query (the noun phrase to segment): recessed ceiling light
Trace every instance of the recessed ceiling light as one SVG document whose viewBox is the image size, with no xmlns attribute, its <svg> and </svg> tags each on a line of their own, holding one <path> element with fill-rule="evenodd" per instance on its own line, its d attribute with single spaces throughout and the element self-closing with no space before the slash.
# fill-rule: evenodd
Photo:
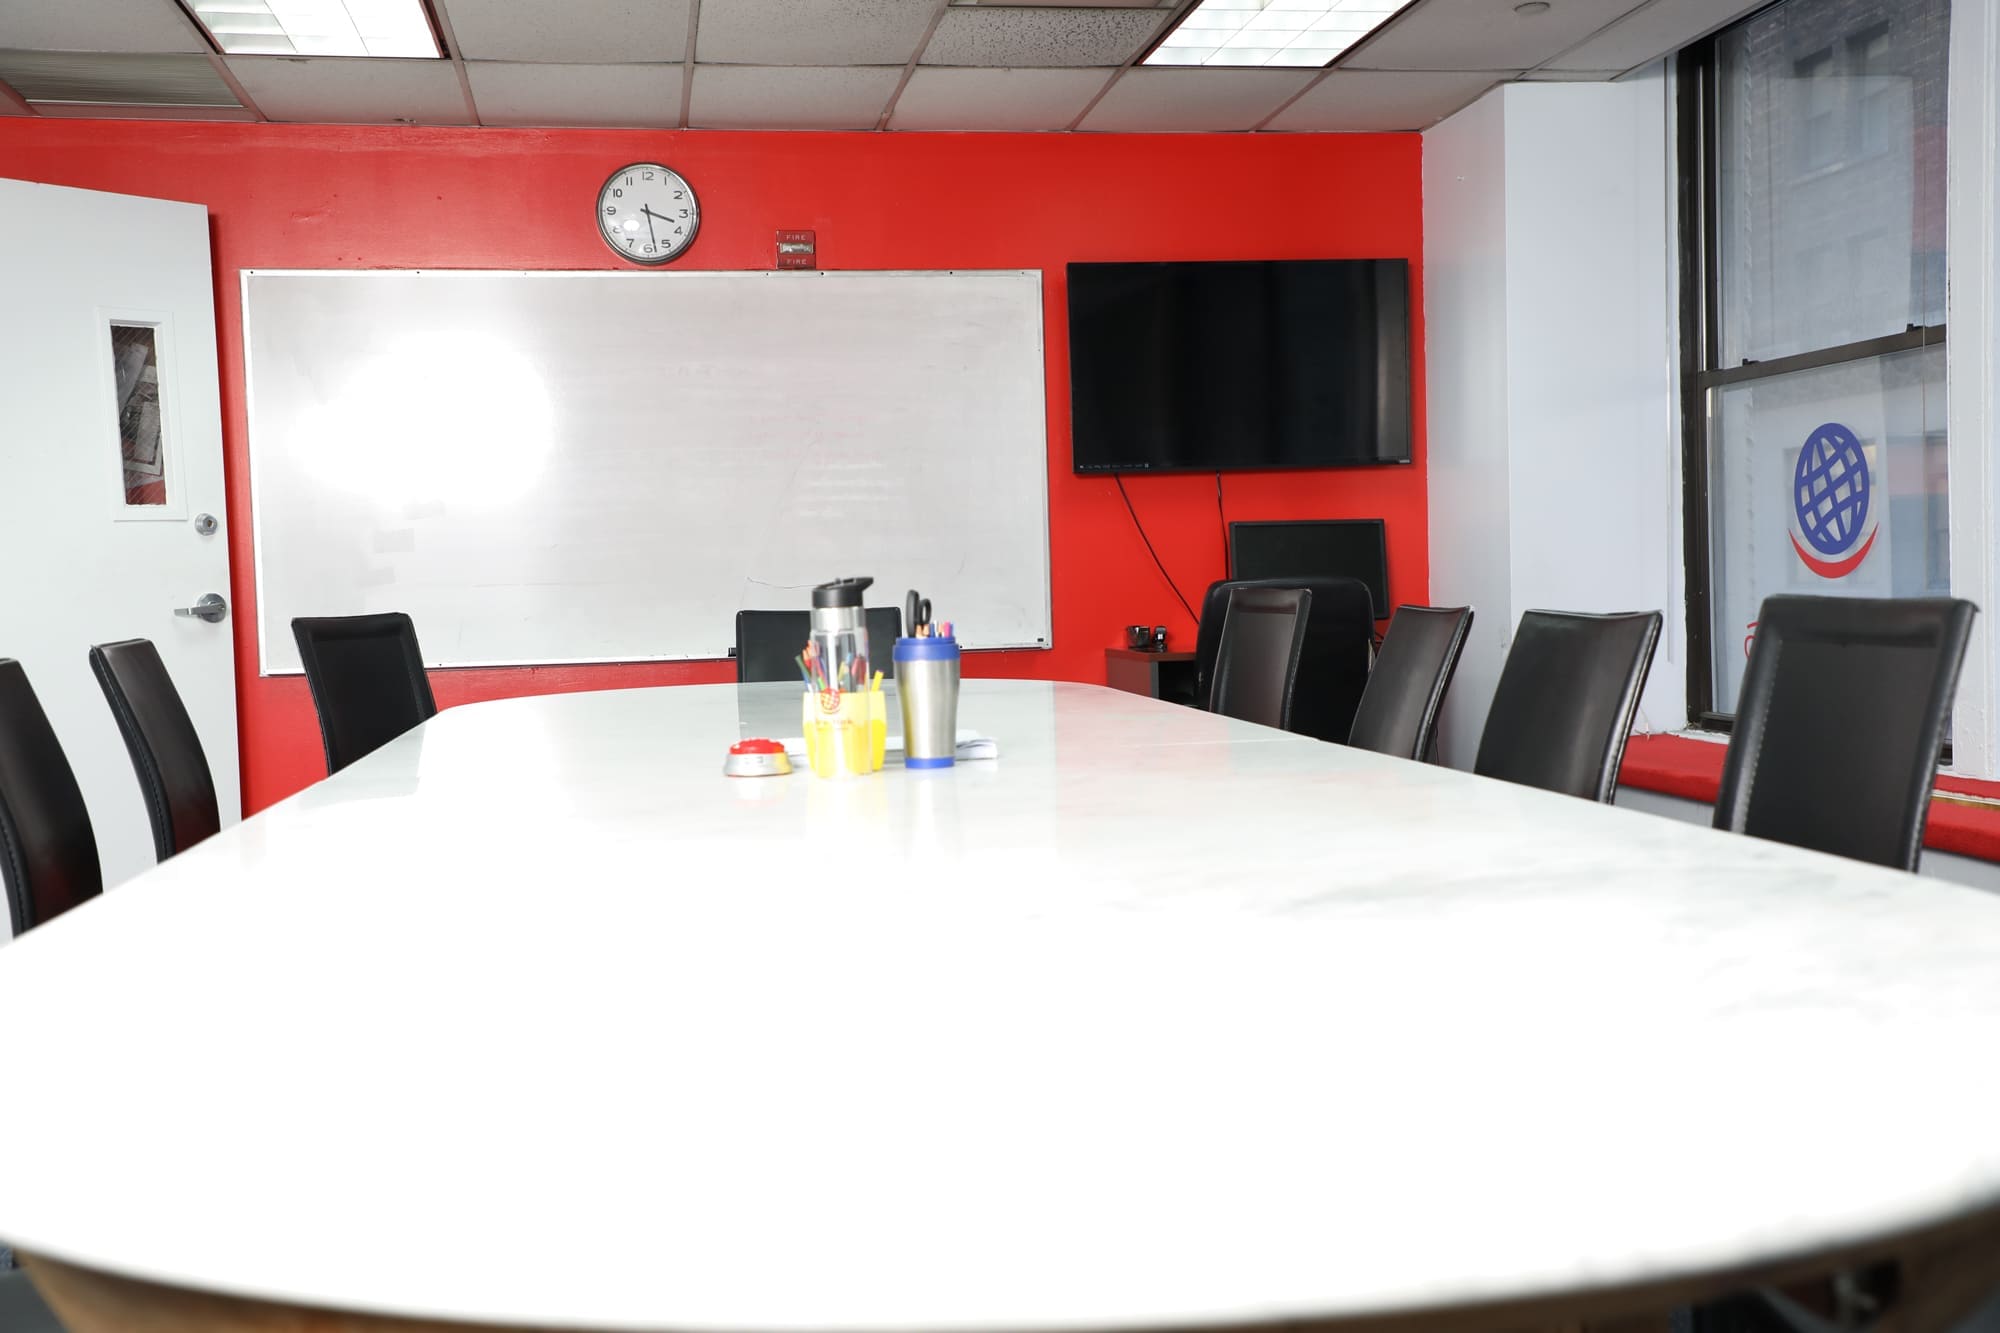
<svg viewBox="0 0 2000 1333">
<path fill-rule="evenodd" d="M 226 54 L 311 55 L 438 58 L 442 55 L 420 0 L 188 0 L 193 13 Z"/>
<path fill-rule="evenodd" d="M 1201 0 L 1141 63 L 1153 66 L 1317 67 L 1326 65 L 1400 10 L 1406 0 Z"/>
</svg>

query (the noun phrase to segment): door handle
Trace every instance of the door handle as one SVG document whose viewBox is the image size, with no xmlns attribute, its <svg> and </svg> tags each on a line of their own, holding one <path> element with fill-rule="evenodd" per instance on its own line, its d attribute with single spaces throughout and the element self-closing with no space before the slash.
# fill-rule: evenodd
<svg viewBox="0 0 2000 1333">
<path fill-rule="evenodd" d="M 193 607 L 175 608 L 174 616 L 197 618 L 209 623 L 219 623 L 225 618 L 228 608 L 225 599 L 218 593 L 210 593 L 202 595 Z"/>
</svg>

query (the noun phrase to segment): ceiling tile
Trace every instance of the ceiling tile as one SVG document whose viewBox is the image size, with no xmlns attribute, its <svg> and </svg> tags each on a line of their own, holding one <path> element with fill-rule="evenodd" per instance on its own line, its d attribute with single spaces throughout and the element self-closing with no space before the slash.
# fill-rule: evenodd
<svg viewBox="0 0 2000 1333">
<path fill-rule="evenodd" d="M 1689 44 L 1761 6 L 1762 0 L 1653 0 L 1548 62 L 1552 67 L 1568 70 L 1606 70 L 1627 71 Z"/>
<path fill-rule="evenodd" d="M 691 127 L 735 129 L 872 129 L 901 77 L 900 68 L 833 68 L 726 66 L 696 66 L 688 118 Z"/>
<path fill-rule="evenodd" d="M 934 0 L 702 0 L 697 33 L 697 60 L 706 63 L 821 66 L 906 64 L 923 38 L 937 9 Z"/>
<path fill-rule="evenodd" d="M 1078 127 L 1082 130 L 1136 132 L 1161 131 L 1226 131 L 1250 129 L 1303 87 L 1318 73 L 1312 70 L 1178 69 L 1135 68 L 1124 73 Z"/>
<path fill-rule="evenodd" d="M 1477 99 L 1485 90 L 1510 77 L 1512 72 L 1447 73 L 1350 71 L 1336 69 L 1273 119 L 1265 128 L 1280 131 L 1381 132 L 1425 129 Z"/>
<path fill-rule="evenodd" d="M 1543 63 L 1631 10 L 1640 0 L 1560 0 L 1540 15 L 1519 15 L 1506 0 L 1422 0 L 1381 29 L 1378 35 L 1352 50 L 1341 62 L 1344 68 L 1449 71 L 1529 68 Z"/>
<path fill-rule="evenodd" d="M 334 57 L 266 57 L 238 56 L 226 58 L 230 69 L 259 108 L 272 120 L 292 122 L 470 124 L 455 67 L 447 61 Z"/>
<path fill-rule="evenodd" d="M 469 60 L 594 63 L 653 63 L 682 61 L 685 55 L 689 0 L 563 0 L 559 3 L 522 4 L 520 0 L 434 0 L 451 28 L 459 56 Z"/>
<path fill-rule="evenodd" d="M 1160 10 L 1108 8 L 1041 8 L 983 7 L 948 9 L 920 59 L 926 65 L 1034 68 L 1041 67 L 1118 66 L 1135 56 L 1160 28 L 1167 15 Z"/>
<path fill-rule="evenodd" d="M 1106 70 L 917 68 L 898 100 L 888 127 L 893 130 L 991 131 L 1043 131 L 1065 129 L 1108 82 Z"/>
<path fill-rule="evenodd" d="M 236 106 L 239 101 L 205 56 L 172 54 L 89 53 L 0 50 L 0 78 L 28 100 L 97 104 L 140 104 L 174 106 Z"/>
<path fill-rule="evenodd" d="M 593 65 L 469 62 L 466 67 L 479 119 L 486 125 L 672 127 L 679 123 L 683 70 L 680 65 Z"/>
<path fill-rule="evenodd" d="M 208 52 L 212 50 L 198 29 L 171 0 L 0 0 L 0 43 L 17 48 L 104 52 Z"/>
<path fill-rule="evenodd" d="M 1147 9 L 1172 8 L 1171 2 L 1164 5 L 1158 0 L 1062 0 L 1064 7 L 1126 8 Z M 949 0 L 954 7 L 975 5 L 987 7 L 1003 6 L 1044 7 L 1050 4 L 1052 0 Z"/>
</svg>

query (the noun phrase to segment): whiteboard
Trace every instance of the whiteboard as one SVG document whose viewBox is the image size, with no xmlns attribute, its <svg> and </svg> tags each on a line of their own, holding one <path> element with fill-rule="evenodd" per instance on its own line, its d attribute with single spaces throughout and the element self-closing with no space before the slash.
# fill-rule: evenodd
<svg viewBox="0 0 2000 1333">
<path fill-rule="evenodd" d="M 291 618 L 398 610 L 413 616 L 427 665 L 456 666 L 721 658 L 732 649 L 737 609 L 807 607 L 811 585 L 841 576 L 872 575 L 871 604 L 900 604 L 906 589 L 920 589 L 969 648 L 1048 647 L 1051 637 L 1041 279 L 1038 271 L 719 273 L 246 270 L 242 276 L 261 667 L 265 675 L 298 672 Z"/>
</svg>

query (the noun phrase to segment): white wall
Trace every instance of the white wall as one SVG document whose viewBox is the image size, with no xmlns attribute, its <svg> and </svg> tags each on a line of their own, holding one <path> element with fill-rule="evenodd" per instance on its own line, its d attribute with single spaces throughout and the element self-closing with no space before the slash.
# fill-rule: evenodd
<svg viewBox="0 0 2000 1333">
<path fill-rule="evenodd" d="M 1505 180 L 1502 97 L 1490 94 L 1424 135 L 1423 158 L 1427 404 L 1427 467 L 1430 514 L 1430 602 L 1435 605 L 1472 605 L 1475 620 L 1440 721 L 1440 752 L 1447 762 L 1469 768 L 1513 623 L 1507 561 L 1495 555 L 1509 550 Z"/>
<path fill-rule="evenodd" d="M 1449 697 L 1441 752 L 1448 763 L 1468 766 L 1519 613 L 1534 607 L 1587 611 L 1661 610 L 1667 621 L 1641 711 L 1640 730 L 1675 730 L 1685 719 L 1684 617 L 1680 585 L 1674 242 L 1671 222 L 1668 78 L 1657 67 L 1612 84 L 1525 84 L 1504 86 L 1425 134 L 1426 309 L 1432 603 L 1474 605 L 1475 628 Z"/>
</svg>

